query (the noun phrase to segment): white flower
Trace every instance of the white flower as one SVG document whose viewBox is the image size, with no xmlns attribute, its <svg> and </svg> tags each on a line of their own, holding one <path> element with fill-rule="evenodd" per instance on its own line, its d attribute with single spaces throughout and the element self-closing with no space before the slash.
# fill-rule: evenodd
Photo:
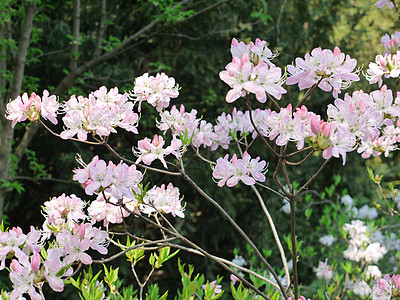
<svg viewBox="0 0 400 300">
<path fill-rule="evenodd" d="M 326 246 L 331 246 L 336 240 L 335 236 L 334 238 L 331 234 L 323 236 L 319 239 L 319 241 L 320 243 Z"/>
</svg>

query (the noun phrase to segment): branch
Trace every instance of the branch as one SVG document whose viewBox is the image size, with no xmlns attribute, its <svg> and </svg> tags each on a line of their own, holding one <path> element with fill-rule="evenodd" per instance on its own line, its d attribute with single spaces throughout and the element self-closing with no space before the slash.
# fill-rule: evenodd
<svg viewBox="0 0 400 300">
<path fill-rule="evenodd" d="M 17 163 L 21 160 L 29 144 L 36 133 L 40 127 L 40 123 L 38 122 L 34 122 L 27 128 L 26 129 L 24 135 L 16 148 L 14 152 L 14 154 L 17 158 Z"/>
<path fill-rule="evenodd" d="M 191 184 L 194 188 L 197 191 L 206 199 L 217 208 L 235 229 L 243 238 L 253 249 L 258 258 L 263 262 L 266 267 L 271 273 L 277 282 L 284 297 L 286 299 L 288 298 L 285 289 L 282 284 L 277 275 L 271 266 L 266 260 L 253 242 L 247 235 L 236 223 L 226 211 L 213 199 L 200 188 L 183 170 L 181 170 L 183 178 Z"/>
<path fill-rule="evenodd" d="M 267 208 L 261 195 L 254 185 L 250 186 L 256 195 L 265 214 L 267 218 L 269 223 L 276 243 L 279 250 L 284 268 L 287 281 L 287 288 L 291 287 L 290 286 L 290 276 L 286 258 L 282 245 L 280 241 L 279 236 L 276 230 L 274 222 Z"/>
<path fill-rule="evenodd" d="M 73 70 L 77 69 L 77 57 L 79 49 L 80 26 L 80 0 L 74 0 L 73 13 L 73 27 L 72 31 L 73 37 L 70 56 L 70 69 Z"/>
<path fill-rule="evenodd" d="M 94 53 L 94 57 L 96 57 L 100 56 L 101 51 L 102 39 L 103 39 L 106 26 L 105 22 L 106 18 L 106 0 L 102 0 L 101 3 L 101 13 L 98 31 L 97 38 L 96 47 Z"/>
<path fill-rule="evenodd" d="M 300 188 L 299 189 L 294 196 L 295 197 L 296 197 L 305 189 L 306 189 L 309 184 L 321 173 L 324 168 L 328 163 L 331 159 L 332 158 L 330 158 L 325 161 L 314 175 Z"/>
<path fill-rule="evenodd" d="M 36 2 L 32 2 L 34 3 L 28 4 L 25 8 L 25 18 L 20 38 L 18 44 L 18 51 L 15 64 L 10 97 L 12 99 L 16 98 L 20 93 L 22 85 L 22 81 L 26 62 L 27 53 L 30 41 L 30 37 L 33 25 L 33 20 L 36 9 Z"/>
<path fill-rule="evenodd" d="M 4 95 L 2 91 L 5 91 L 6 84 L 7 82 L 4 75 L 6 73 L 7 67 L 6 52 L 4 47 L 0 47 L 0 122 L 3 126 L 6 124 L 6 120 L 5 116 L 6 112 L 6 102 L 7 102 L 5 93 Z M 6 34 L 4 25 L 0 24 L 0 40 L 5 38 Z"/>
</svg>

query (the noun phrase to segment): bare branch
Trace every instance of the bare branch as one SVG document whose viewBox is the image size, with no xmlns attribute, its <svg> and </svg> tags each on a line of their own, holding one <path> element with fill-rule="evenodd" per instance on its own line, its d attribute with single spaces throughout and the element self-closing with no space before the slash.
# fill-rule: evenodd
<svg viewBox="0 0 400 300">
<path fill-rule="evenodd" d="M 106 0 L 102 0 L 101 3 L 101 13 L 98 31 L 97 37 L 96 46 L 94 53 L 94 57 L 96 57 L 100 56 L 101 50 L 102 40 L 104 37 L 105 30 L 106 26 L 105 19 L 106 21 Z"/>
<path fill-rule="evenodd" d="M 79 49 L 80 26 L 80 7 L 81 5 L 80 0 L 74 0 L 73 15 L 73 27 L 72 31 L 73 37 L 70 56 L 70 69 L 73 70 L 77 69 L 78 64 L 77 61 L 77 57 Z"/>
</svg>

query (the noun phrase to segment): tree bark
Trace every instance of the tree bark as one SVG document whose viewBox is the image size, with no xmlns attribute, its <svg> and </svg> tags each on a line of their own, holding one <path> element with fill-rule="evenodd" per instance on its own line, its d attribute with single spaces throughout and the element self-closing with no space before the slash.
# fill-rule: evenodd
<svg viewBox="0 0 400 300">
<path fill-rule="evenodd" d="M 33 20 L 36 9 L 36 3 L 32 3 L 25 6 L 25 18 L 20 38 L 18 44 L 18 52 L 17 54 L 11 87 L 10 98 L 14 99 L 20 94 L 28 49 L 33 24 Z M 11 121 L 9 121 L 4 118 L 2 121 L 2 126 L 0 134 L 0 180 L 9 180 L 10 161 L 12 150 L 12 143 L 14 132 L 14 130 L 11 126 Z M 6 188 L 0 188 L 0 215 L 3 215 L 5 197 L 7 192 Z"/>
</svg>

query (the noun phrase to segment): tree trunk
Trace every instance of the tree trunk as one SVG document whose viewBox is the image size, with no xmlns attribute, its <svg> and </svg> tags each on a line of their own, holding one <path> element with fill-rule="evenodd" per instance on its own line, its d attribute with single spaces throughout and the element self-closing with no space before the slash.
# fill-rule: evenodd
<svg viewBox="0 0 400 300">
<path fill-rule="evenodd" d="M 32 28 L 34 15 L 36 10 L 36 3 L 25 5 L 25 19 L 18 45 L 18 50 L 11 87 L 10 99 L 14 99 L 20 94 L 21 90 L 28 49 Z M 11 122 L 2 117 L 2 126 L 0 136 L 0 180 L 9 180 L 10 160 L 12 149 L 12 143 L 14 131 L 11 126 Z M 0 215 L 3 215 L 5 197 L 8 191 L 4 188 L 0 188 Z"/>
</svg>

